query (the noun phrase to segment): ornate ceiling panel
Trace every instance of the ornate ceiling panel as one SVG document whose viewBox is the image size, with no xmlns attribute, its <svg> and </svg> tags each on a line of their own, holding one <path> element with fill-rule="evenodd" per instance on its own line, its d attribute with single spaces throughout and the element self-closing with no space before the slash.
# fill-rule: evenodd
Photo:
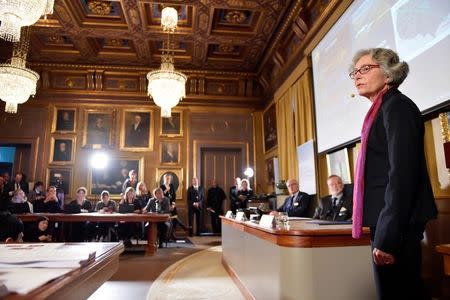
<svg viewBox="0 0 450 300">
<path fill-rule="evenodd" d="M 170 5 L 177 9 L 179 16 L 178 27 L 174 36 L 175 50 L 175 66 L 180 69 L 207 70 L 247 72 L 256 72 L 270 42 L 295 0 L 198 0 L 182 1 L 178 0 L 164 1 L 129 0 L 56 0 L 53 15 L 46 20 L 42 19 L 33 27 L 32 34 L 30 61 L 36 63 L 99 64 L 147 67 L 158 67 L 160 63 L 162 41 L 167 38 L 160 26 L 161 9 L 166 5 Z"/>
</svg>

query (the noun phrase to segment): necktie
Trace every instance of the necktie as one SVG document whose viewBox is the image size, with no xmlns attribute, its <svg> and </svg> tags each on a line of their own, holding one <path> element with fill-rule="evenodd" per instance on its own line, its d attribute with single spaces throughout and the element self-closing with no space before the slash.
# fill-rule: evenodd
<svg viewBox="0 0 450 300">
<path fill-rule="evenodd" d="M 338 198 L 337 197 L 333 197 L 332 199 L 332 203 L 333 207 L 336 207 L 338 203 Z"/>
</svg>

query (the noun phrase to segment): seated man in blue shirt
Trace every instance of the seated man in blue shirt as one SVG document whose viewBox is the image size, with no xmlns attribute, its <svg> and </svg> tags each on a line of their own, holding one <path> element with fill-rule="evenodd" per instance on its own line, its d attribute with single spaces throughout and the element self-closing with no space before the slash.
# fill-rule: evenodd
<svg viewBox="0 0 450 300">
<path fill-rule="evenodd" d="M 307 217 L 308 209 L 311 201 L 311 197 L 309 194 L 299 191 L 299 185 L 297 179 L 289 179 L 287 182 L 287 186 L 290 196 L 286 198 L 283 205 L 276 210 L 279 212 L 286 212 L 289 217 Z"/>
</svg>

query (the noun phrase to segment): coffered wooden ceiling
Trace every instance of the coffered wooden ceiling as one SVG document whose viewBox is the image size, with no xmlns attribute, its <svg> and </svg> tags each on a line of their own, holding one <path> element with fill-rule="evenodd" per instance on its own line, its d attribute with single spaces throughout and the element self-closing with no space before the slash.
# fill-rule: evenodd
<svg viewBox="0 0 450 300">
<path fill-rule="evenodd" d="M 28 57 L 29 66 L 41 74 L 41 89 L 39 94 L 69 95 L 75 93 L 89 95 L 90 99 L 122 97 L 128 99 L 132 96 L 143 101 L 147 100 L 145 74 L 152 69 L 159 68 L 163 42 L 167 37 L 160 25 L 161 10 L 165 6 L 172 6 L 178 10 L 178 27 L 173 37 L 175 52 L 175 68 L 188 75 L 186 103 L 208 104 L 212 98 L 218 103 L 254 107 L 263 106 L 275 89 L 292 70 L 303 55 L 302 49 L 320 28 L 329 13 L 341 0 L 178 0 L 164 1 L 136 0 L 55 0 L 54 14 L 40 20 L 32 26 L 30 51 Z M 7 60 L 11 54 L 11 44 L 0 41 L 0 60 Z M 107 95 L 108 90 L 115 91 Z"/>
<path fill-rule="evenodd" d="M 86 0 L 57 0 L 54 9 L 55 13 L 46 20 L 41 19 L 32 29 L 30 62 L 72 63 L 81 64 L 142 66 L 157 67 L 160 62 L 162 42 L 167 36 L 162 31 L 160 24 L 161 9 L 166 5 L 174 6 L 179 12 L 178 27 L 173 38 L 175 47 L 175 64 L 177 68 L 204 70 L 229 70 L 243 72 L 251 72 L 256 70 L 272 37 L 296 0 L 206 0 L 172 1 L 119 0 L 111 1 Z"/>
</svg>

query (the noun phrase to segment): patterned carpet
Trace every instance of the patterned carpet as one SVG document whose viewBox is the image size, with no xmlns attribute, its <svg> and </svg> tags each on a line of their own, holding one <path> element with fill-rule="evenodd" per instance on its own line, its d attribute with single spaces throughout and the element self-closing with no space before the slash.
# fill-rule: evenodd
<svg viewBox="0 0 450 300">
<path fill-rule="evenodd" d="M 193 254 L 173 264 L 164 271 L 154 282 L 151 287 L 147 296 L 147 300 L 180 299 L 214 299 L 216 300 L 245 299 L 241 293 L 221 264 L 222 246 L 215 246 Z"/>
</svg>

